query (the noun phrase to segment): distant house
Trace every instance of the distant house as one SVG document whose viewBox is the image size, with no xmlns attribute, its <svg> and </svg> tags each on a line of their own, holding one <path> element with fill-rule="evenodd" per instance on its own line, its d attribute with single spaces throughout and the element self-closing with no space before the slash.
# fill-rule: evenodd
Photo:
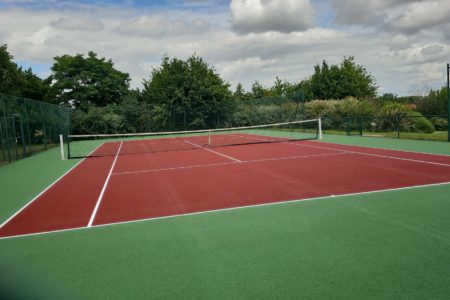
<svg viewBox="0 0 450 300">
<path fill-rule="evenodd" d="M 413 110 L 417 109 L 416 108 L 416 104 L 412 103 L 408 104 L 405 104 L 405 106 Z"/>
</svg>

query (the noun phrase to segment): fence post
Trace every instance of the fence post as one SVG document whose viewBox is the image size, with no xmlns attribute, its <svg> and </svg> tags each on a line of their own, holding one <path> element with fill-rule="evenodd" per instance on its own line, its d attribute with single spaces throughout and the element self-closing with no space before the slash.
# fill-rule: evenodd
<svg viewBox="0 0 450 300">
<path fill-rule="evenodd" d="M 351 124 L 350 126 L 351 119 L 350 117 L 346 117 L 346 126 L 347 136 L 350 136 L 351 134 Z"/>
<path fill-rule="evenodd" d="M 448 113 L 447 120 L 447 124 L 448 138 L 448 142 L 450 142 L 450 65 L 448 62 L 447 67 L 447 88 L 448 104 L 448 108 L 447 115 Z"/>
<path fill-rule="evenodd" d="M 358 120 L 359 124 L 358 123 L 359 128 L 359 132 L 360 136 L 364 136 L 363 135 L 362 118 L 364 117 L 360 116 L 359 116 Z"/>
<path fill-rule="evenodd" d="M 396 126 L 397 134 L 397 138 L 400 139 L 400 122 L 401 116 L 398 114 L 396 114 Z"/>
</svg>

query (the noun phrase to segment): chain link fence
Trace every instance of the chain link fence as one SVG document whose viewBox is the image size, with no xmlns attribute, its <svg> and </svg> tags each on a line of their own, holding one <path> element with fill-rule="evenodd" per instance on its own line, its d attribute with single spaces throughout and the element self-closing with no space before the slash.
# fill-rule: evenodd
<svg viewBox="0 0 450 300">
<path fill-rule="evenodd" d="M 6 95 L 0 93 L 0 165 L 24 158 L 59 145 L 59 135 L 68 136 L 70 129 L 70 110 L 64 107 L 52 104 Z"/>
<path fill-rule="evenodd" d="M 448 136 L 448 123 L 445 115 L 427 115 L 423 116 L 409 115 L 395 115 L 391 116 L 370 116 L 334 117 L 322 116 L 322 126 L 324 134 L 331 134 L 354 135 L 372 137 L 382 137 L 426 140 L 447 141 Z"/>
</svg>

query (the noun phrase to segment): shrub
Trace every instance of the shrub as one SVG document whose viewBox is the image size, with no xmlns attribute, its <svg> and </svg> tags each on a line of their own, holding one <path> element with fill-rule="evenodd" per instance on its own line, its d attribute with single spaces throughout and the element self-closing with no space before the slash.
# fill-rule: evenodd
<svg viewBox="0 0 450 300">
<path fill-rule="evenodd" d="M 434 117 L 430 119 L 431 124 L 432 123 L 436 130 L 440 131 L 444 131 L 448 129 L 448 120 L 444 118 L 436 117 Z"/>
<path fill-rule="evenodd" d="M 436 130 L 432 123 L 419 112 L 410 112 L 410 113 L 407 117 L 403 117 L 404 122 L 402 122 L 402 126 L 404 126 L 407 128 L 402 128 L 400 129 L 415 132 L 432 133 Z"/>
</svg>

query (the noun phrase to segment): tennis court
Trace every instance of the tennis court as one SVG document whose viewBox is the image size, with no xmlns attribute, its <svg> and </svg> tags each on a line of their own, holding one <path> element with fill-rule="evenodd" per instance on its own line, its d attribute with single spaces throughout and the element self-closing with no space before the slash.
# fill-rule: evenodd
<svg viewBox="0 0 450 300">
<path fill-rule="evenodd" d="M 78 164 L 4 222 L 0 228 L 0 237 L 4 238 L 94 227 L 233 209 L 252 206 L 271 205 L 294 201 L 301 201 L 327 197 L 450 183 L 450 156 L 336 144 L 314 140 L 310 135 L 299 138 L 287 138 L 284 127 L 281 134 L 266 136 L 255 130 L 243 132 L 219 132 L 214 136 L 215 146 L 210 148 L 211 135 L 193 135 L 146 139 L 124 139 L 100 143 Z"/>
</svg>

